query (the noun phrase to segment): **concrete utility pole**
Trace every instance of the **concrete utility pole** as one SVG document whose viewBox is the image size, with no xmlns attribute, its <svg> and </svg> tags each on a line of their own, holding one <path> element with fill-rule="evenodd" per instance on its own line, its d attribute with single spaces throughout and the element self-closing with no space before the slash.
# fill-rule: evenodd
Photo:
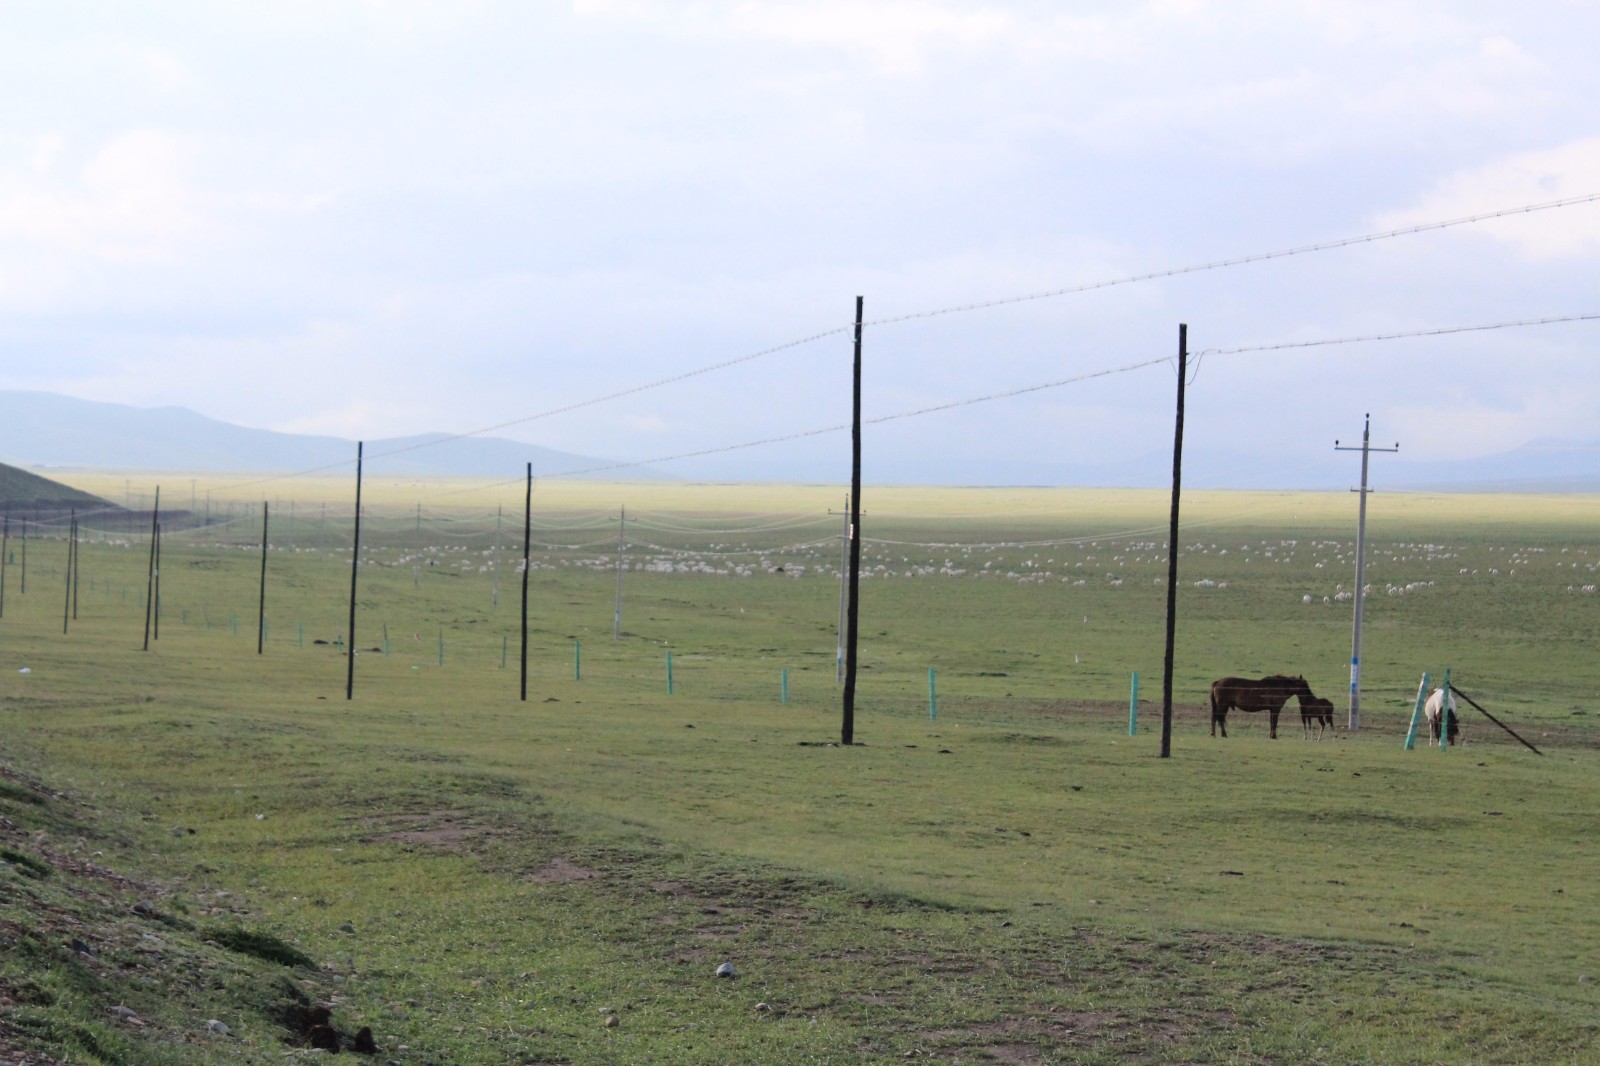
<svg viewBox="0 0 1600 1066">
<path fill-rule="evenodd" d="M 1367 495 L 1371 490 L 1368 486 L 1369 456 L 1371 452 L 1398 452 L 1398 441 L 1393 448 L 1371 448 L 1370 443 L 1370 412 L 1365 417 L 1361 447 L 1341 446 L 1336 439 L 1335 450 L 1361 451 L 1362 455 L 1360 488 L 1351 490 L 1360 492 L 1356 554 L 1353 632 L 1349 697 L 1348 730 L 1355 731 L 1360 728 L 1360 675 L 1361 641 L 1364 607 L 1364 560 Z"/>
</svg>

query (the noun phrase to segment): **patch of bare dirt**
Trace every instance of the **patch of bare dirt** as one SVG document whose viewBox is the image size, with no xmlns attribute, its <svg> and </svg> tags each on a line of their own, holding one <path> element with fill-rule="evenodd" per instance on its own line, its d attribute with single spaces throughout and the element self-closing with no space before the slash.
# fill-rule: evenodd
<svg viewBox="0 0 1600 1066">
<path fill-rule="evenodd" d="M 399 815 L 371 822 L 374 827 L 388 829 L 365 838 L 366 842 L 391 842 L 413 847 L 423 847 L 444 850 L 462 850 L 468 843 L 484 839 L 491 833 L 488 828 L 473 821 L 462 810 L 447 809 L 429 812 Z"/>
<path fill-rule="evenodd" d="M 592 880 L 600 876 L 598 871 L 573 863 L 560 856 L 553 858 L 537 869 L 528 874 L 526 879 L 535 883 L 544 884 L 565 883 Z"/>
</svg>

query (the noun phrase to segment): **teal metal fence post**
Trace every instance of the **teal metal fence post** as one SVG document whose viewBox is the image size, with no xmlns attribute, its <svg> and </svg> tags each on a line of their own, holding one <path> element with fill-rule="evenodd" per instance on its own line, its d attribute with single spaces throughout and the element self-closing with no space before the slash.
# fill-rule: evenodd
<svg viewBox="0 0 1600 1066">
<path fill-rule="evenodd" d="M 1424 672 L 1418 689 L 1408 730 L 1403 746 L 1404 750 L 1412 750 L 1420 722 L 1422 718 L 1424 705 L 1428 694 L 1431 678 L 1429 672 Z"/>
<path fill-rule="evenodd" d="M 501 668 L 504 669 L 507 663 L 508 645 L 508 636 L 503 633 L 502 642 L 502 647 Z"/>
<path fill-rule="evenodd" d="M 674 689 L 672 654 L 670 650 L 666 652 L 666 670 L 667 694 L 672 696 Z"/>
<path fill-rule="evenodd" d="M 438 665 L 442 667 L 444 665 L 445 651 L 445 645 L 442 628 L 439 630 L 438 647 Z"/>
<path fill-rule="evenodd" d="M 1138 704 L 1139 678 L 1138 672 L 1132 672 L 1129 709 L 1129 719 L 1128 732 L 1130 736 L 1137 736 L 1137 714 Z"/>
<path fill-rule="evenodd" d="M 1442 753 L 1449 749 L 1449 734 L 1451 694 L 1450 671 L 1448 667 L 1444 673 L 1441 689 L 1442 695 L 1439 722 L 1439 745 Z"/>
<path fill-rule="evenodd" d="M 788 670 L 785 668 L 781 670 L 780 681 L 780 700 L 782 705 L 787 705 L 789 701 L 788 696 Z"/>
<path fill-rule="evenodd" d="M 574 640 L 574 676 L 575 680 L 581 680 L 582 675 L 581 670 L 581 641 Z"/>
<path fill-rule="evenodd" d="M 303 622 L 297 622 L 297 647 L 304 647 L 304 629 Z"/>
<path fill-rule="evenodd" d="M 928 673 L 929 709 L 930 717 L 930 721 L 936 721 L 937 717 L 936 674 L 936 669 L 930 667 Z"/>
</svg>

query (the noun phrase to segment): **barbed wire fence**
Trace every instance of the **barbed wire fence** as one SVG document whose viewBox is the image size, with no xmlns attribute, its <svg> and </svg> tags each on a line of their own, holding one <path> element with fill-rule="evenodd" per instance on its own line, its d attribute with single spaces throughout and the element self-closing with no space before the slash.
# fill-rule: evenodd
<svg viewBox="0 0 1600 1066">
<path fill-rule="evenodd" d="M 612 513 L 592 510 L 540 516 L 534 526 L 535 568 L 741 577 L 791 568 L 838 580 L 836 518 L 824 515 L 761 516 L 753 525 L 710 525 L 679 514 L 629 510 L 634 535 L 623 558 Z M 321 564 L 350 562 L 351 506 L 248 499 L 250 491 L 345 468 L 344 462 L 226 483 L 207 492 L 206 508 L 169 508 L 161 527 L 170 577 L 159 609 L 178 612 L 179 627 L 193 624 L 240 633 L 241 620 L 255 615 L 244 603 L 194 603 L 193 591 L 210 575 L 247 569 L 260 551 L 303 556 Z M 361 565 L 388 576 L 373 594 L 404 601 L 406 584 L 421 605 L 423 583 L 488 578 L 490 609 L 472 624 L 490 621 L 498 607 L 499 579 L 521 545 L 505 507 L 516 502 L 512 492 L 491 511 L 480 503 L 451 505 L 452 497 L 472 493 L 479 497 L 522 485 L 521 478 L 434 491 L 426 504 L 362 506 L 366 541 Z M 1349 238 L 1113 278 L 1098 282 L 869 320 L 869 328 L 983 310 L 1190 273 L 1219 270 L 1444 229 L 1485 220 L 1600 201 L 1596 193 Z M 381 460 L 603 404 L 842 336 L 851 328 L 842 326 L 529 415 L 369 456 Z M 1600 320 L 1600 312 L 1583 311 L 1543 317 L 1203 349 L 1197 359 L 1403 341 L 1461 333 L 1512 330 Z M 1173 364 L 1171 355 L 1117 362 L 1063 377 L 865 418 L 866 425 L 908 420 Z M 878 550 L 958 551 L 1061 548 L 1116 541 L 1165 545 L 1165 530 L 1151 527 L 1098 534 L 970 542 L 949 538 L 929 540 L 863 538 Z M 152 513 L 139 507 L 89 509 L 73 516 L 92 553 L 138 557 L 147 545 Z M 548 478 L 584 478 L 846 432 L 847 424 L 831 424 L 717 446 L 544 474 Z M 14 535 L 35 545 L 37 578 L 59 578 L 59 566 L 37 561 L 42 546 L 67 539 L 65 516 L 14 514 Z M 144 593 L 134 573 L 118 583 L 109 575 L 129 568 L 113 566 L 98 581 L 90 566 L 88 597 L 144 610 Z M 341 628 L 307 643 L 304 620 L 294 622 L 294 647 L 314 647 L 323 639 L 339 647 Z M 325 632 L 343 607 L 330 595 L 325 617 L 313 622 L 313 632 Z M 275 521 L 271 544 L 261 545 L 262 509 L 270 504 Z M 393 650 L 386 623 L 382 644 L 366 649 L 387 655 Z M 437 633 L 439 667 L 448 659 L 443 627 Z M 420 645 L 424 625 L 400 623 Z M 170 552 L 175 549 L 186 556 L 187 575 Z M 779 538 L 763 545 L 749 544 L 757 536 Z M 735 545 L 712 538 L 747 538 Z M 500 659 L 504 666 L 505 634 L 501 632 Z M 280 629 L 278 643 L 292 639 Z"/>
</svg>

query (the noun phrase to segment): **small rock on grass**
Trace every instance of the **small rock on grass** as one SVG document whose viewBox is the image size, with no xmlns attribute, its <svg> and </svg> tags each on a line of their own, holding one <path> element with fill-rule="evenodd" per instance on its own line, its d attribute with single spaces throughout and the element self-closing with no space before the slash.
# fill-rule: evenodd
<svg viewBox="0 0 1600 1066">
<path fill-rule="evenodd" d="M 735 968 L 731 962 L 724 962 L 716 968 L 714 976 L 718 978 L 734 978 L 736 974 Z"/>
</svg>

